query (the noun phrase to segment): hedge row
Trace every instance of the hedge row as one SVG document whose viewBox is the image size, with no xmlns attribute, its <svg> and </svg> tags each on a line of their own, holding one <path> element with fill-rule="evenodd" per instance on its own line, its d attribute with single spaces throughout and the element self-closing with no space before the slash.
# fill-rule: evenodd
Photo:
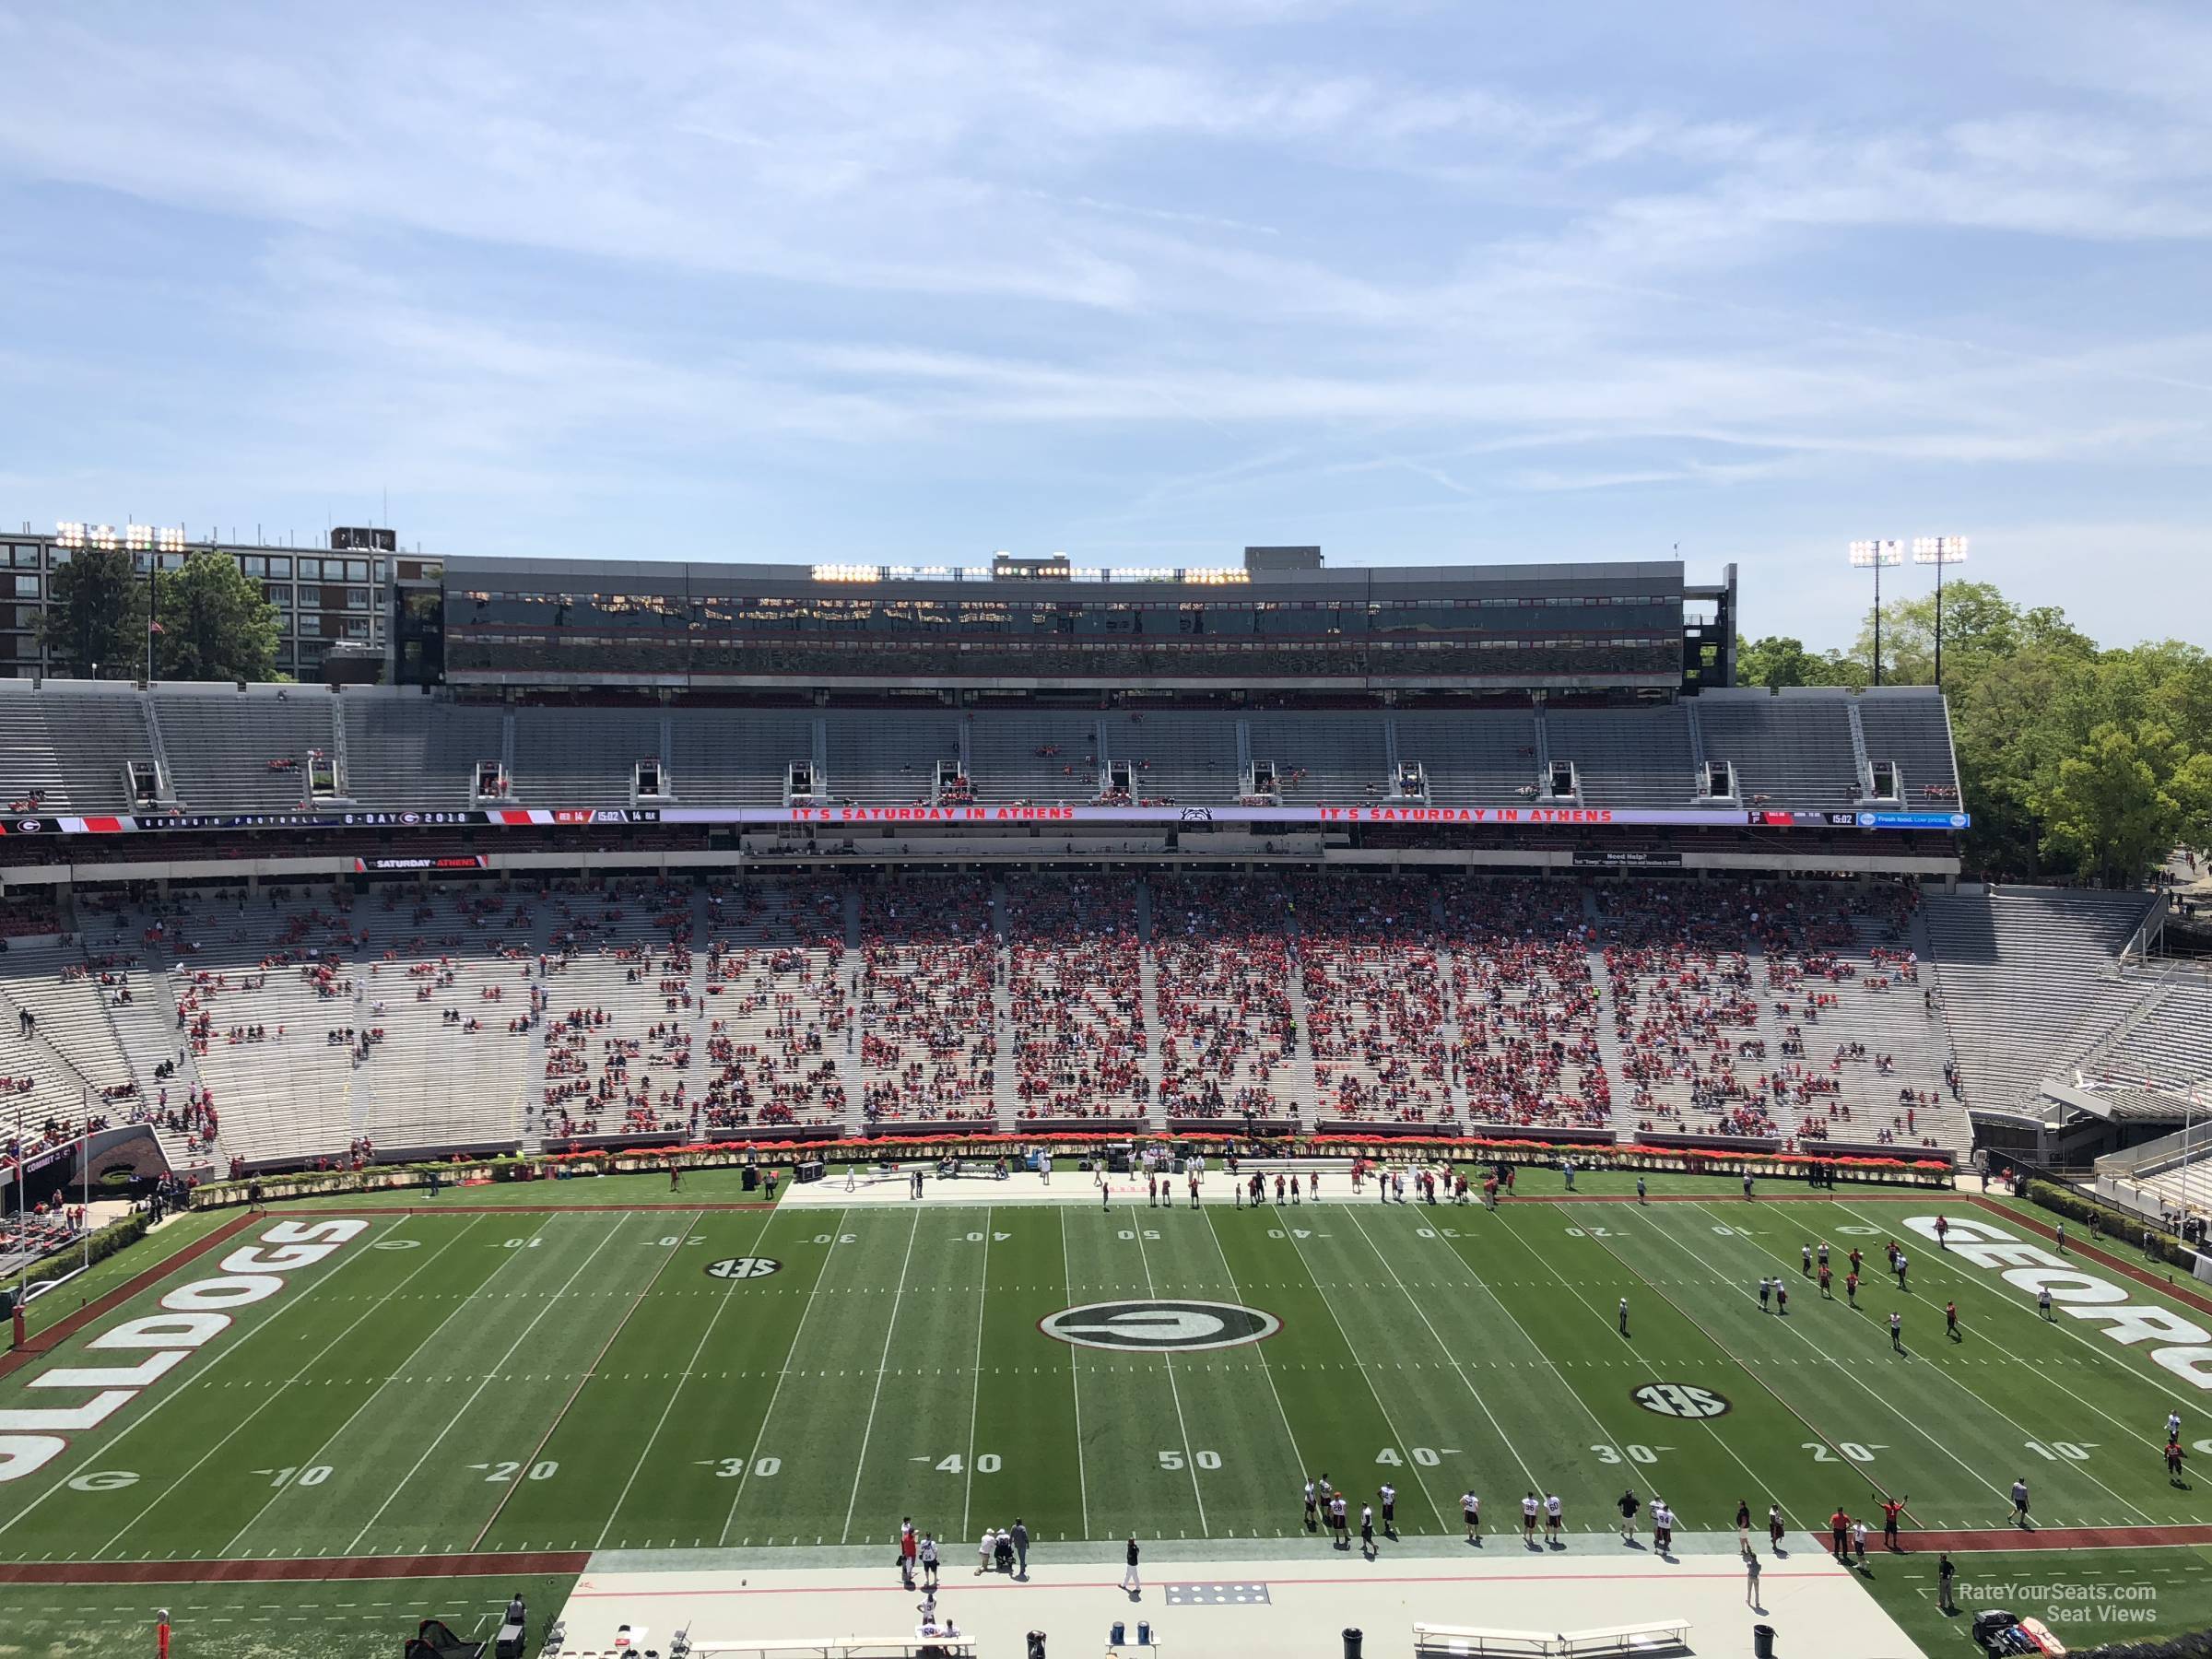
<svg viewBox="0 0 2212 1659">
<path fill-rule="evenodd" d="M 2102 1237 L 2127 1245 L 2141 1246 L 2147 1237 L 2151 1255 L 2185 1270 L 2193 1270 L 2196 1251 L 2171 1233 L 2155 1227 L 2147 1228 L 2138 1216 L 2088 1197 L 2067 1186 L 2033 1177 L 2027 1182 L 2025 1196 L 2041 1207 L 2077 1221 L 2093 1225 Z"/>
<path fill-rule="evenodd" d="M 980 1134 L 889 1139 L 855 1137 L 806 1141 L 725 1141 L 659 1147 L 604 1148 L 528 1157 L 512 1155 L 442 1162 L 380 1165 L 359 1171 L 317 1171 L 206 1183 L 192 1195 L 194 1208 L 244 1204 L 253 1184 L 270 1200 L 423 1187 L 433 1171 L 449 1183 L 736 1167 L 745 1164 L 779 1165 L 816 1159 L 830 1162 L 934 1161 L 947 1158 L 998 1158 L 1032 1146 L 1067 1156 L 1131 1143 L 1218 1155 L 1244 1144 L 1243 1136 L 1225 1132 L 1187 1131 L 1150 1133 Z M 1840 1179 L 1947 1186 L 1952 1167 L 1944 1160 L 1732 1151 L 1721 1148 L 1556 1143 L 1532 1139 L 1477 1136 L 1335 1135 L 1291 1137 L 1265 1143 L 1267 1153 L 1330 1157 L 1412 1158 L 1547 1165 L 1571 1157 L 1585 1171 L 1607 1169 L 1801 1179 L 1817 1170 Z"/>
<path fill-rule="evenodd" d="M 34 1282 L 46 1277 L 48 1270 L 64 1271 L 101 1261 L 146 1237 L 150 1218 L 145 1211 L 135 1211 L 92 1232 L 89 1242 L 74 1245 L 40 1259 L 27 1270 L 27 1277 Z"/>
</svg>

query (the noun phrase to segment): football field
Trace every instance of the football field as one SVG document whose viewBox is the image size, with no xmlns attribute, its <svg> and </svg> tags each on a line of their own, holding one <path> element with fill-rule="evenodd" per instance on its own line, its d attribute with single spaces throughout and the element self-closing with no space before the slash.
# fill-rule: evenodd
<svg viewBox="0 0 2212 1659">
<path fill-rule="evenodd" d="M 1453 1207 L 1357 1202 L 1234 1210 L 1218 1177 L 1204 1208 L 931 1202 L 838 1207 L 539 1208 L 414 1213 L 282 1210 L 256 1217 L 0 1382 L 0 1424 L 18 1453 L 0 1488 L 0 1562 L 133 1563 L 785 1546 L 889 1546 L 902 1515 L 939 1536 L 958 1571 L 981 1528 L 1024 1519 L 1041 1551 L 1065 1539 L 1260 1539 L 1304 1549 L 1300 1482 L 1324 1472 L 1357 1503 L 1392 1484 L 1401 1534 L 1458 1535 L 1462 1493 L 1477 1493 L 1488 1533 L 1516 1532 L 1524 1492 L 1559 1495 L 1569 1532 L 1609 1530 L 1623 1488 L 1672 1505 L 1682 1531 L 1728 1531 L 1739 1500 L 1813 1533 L 1838 1505 L 1879 1525 L 1878 1494 L 1906 1499 L 1908 1530 L 2009 1536 L 2011 1482 L 2026 1477 L 2039 1529 L 2164 1527 L 2208 1519 L 2194 1480 L 2171 1484 L 2160 1453 L 2169 1410 L 2183 1413 L 2184 1440 L 2212 1434 L 2197 1389 L 2112 1310 L 2116 1299 L 2155 1321 L 2212 1318 L 2092 1262 L 2050 1321 L 1992 1259 L 1991 1229 L 2030 1240 L 2024 1219 L 1946 1194 L 1743 1202 L 1732 1194 Z M 1827 1300 L 1801 1270 L 1801 1244 L 1832 1248 L 1839 1291 Z M 1869 1256 L 1857 1312 L 1841 1295 L 1844 1252 Z M 1756 1283 L 1778 1275 L 1791 1290 L 1787 1315 L 1761 1312 Z M 1909 1292 L 1880 1272 L 1889 1238 L 1912 1254 Z M 1957 1224 L 1948 1252 L 1921 1233 L 1939 1213 Z M 1962 1337 L 1946 1339 L 1944 1302 L 1958 1302 Z M 1904 1352 L 1891 1350 L 1890 1310 L 1904 1312 Z M 28 1442 L 61 1447 L 29 1470 Z"/>
</svg>

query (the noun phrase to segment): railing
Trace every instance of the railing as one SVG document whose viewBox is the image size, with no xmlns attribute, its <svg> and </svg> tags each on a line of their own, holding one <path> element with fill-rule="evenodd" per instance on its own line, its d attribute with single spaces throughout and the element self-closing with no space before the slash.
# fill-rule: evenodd
<svg viewBox="0 0 2212 1659">
<path fill-rule="evenodd" d="M 2142 922 L 2119 952 L 2119 959 L 2124 964 L 2132 959 L 2147 960 L 2149 949 L 2162 930 L 2171 904 L 2170 895 L 2163 891 L 2159 891 Z"/>
</svg>

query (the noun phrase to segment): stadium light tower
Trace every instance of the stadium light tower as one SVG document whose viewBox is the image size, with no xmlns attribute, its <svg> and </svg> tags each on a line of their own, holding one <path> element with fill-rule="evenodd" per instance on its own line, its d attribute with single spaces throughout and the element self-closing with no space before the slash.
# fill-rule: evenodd
<svg viewBox="0 0 2212 1659">
<path fill-rule="evenodd" d="M 1947 566 L 1965 562 L 1968 552 L 1968 539 L 1963 536 L 1921 536 L 1914 539 L 1912 552 L 1915 564 L 1935 566 L 1936 572 L 1936 600 L 1935 682 L 1939 689 L 1942 684 L 1943 603 L 1944 569 Z"/>
<path fill-rule="evenodd" d="M 1854 568 L 1874 570 L 1874 618 L 1873 683 L 1878 687 L 1882 682 L 1880 571 L 1884 568 L 1900 565 L 1903 558 L 1901 543 L 1894 539 L 1853 541 L 1849 547 L 1850 564 Z"/>
</svg>

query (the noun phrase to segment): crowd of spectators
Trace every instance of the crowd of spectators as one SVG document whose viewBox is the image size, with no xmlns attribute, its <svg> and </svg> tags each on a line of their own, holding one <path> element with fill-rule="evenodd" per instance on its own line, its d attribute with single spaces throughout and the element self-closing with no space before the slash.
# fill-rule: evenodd
<svg viewBox="0 0 2212 1659">
<path fill-rule="evenodd" d="M 1052 877 L 1011 877 L 1005 886 L 1009 938 L 1006 953 L 1008 1030 L 1018 1114 L 1024 1119 L 1144 1115 L 1152 1098 L 1135 885 L 1126 877 L 1087 875 Z"/>
<path fill-rule="evenodd" d="M 988 1120 L 994 1117 L 997 1053 L 995 948 L 988 883 L 969 876 L 935 876 L 864 885 L 860 897 L 861 944 L 857 987 L 862 1108 L 866 1119 Z"/>
<path fill-rule="evenodd" d="M 1166 1117 L 1283 1116 L 1291 1107 L 1291 1068 L 1300 1041 L 1290 993 L 1292 963 L 1286 930 L 1288 896 L 1273 877 L 1220 877 L 1203 879 L 1163 872 L 1150 878 L 1152 939 L 1159 1034 L 1159 1109 Z"/>
</svg>

